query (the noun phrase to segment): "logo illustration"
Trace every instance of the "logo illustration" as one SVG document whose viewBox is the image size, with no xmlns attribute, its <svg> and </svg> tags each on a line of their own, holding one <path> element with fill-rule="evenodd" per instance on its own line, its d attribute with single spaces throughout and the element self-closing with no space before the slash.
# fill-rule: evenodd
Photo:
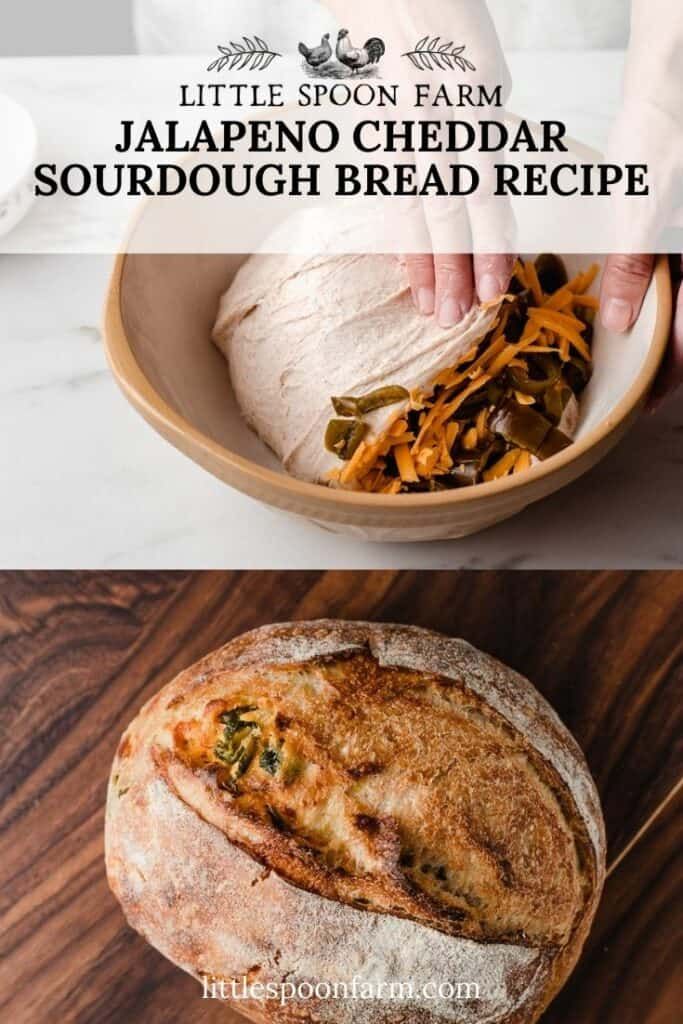
<svg viewBox="0 0 683 1024">
<path fill-rule="evenodd" d="M 408 57 L 418 70 L 453 70 L 457 67 L 464 72 L 477 70 L 475 65 L 463 56 L 465 45 L 456 47 L 454 43 L 450 42 L 440 45 L 440 37 L 436 37 L 430 41 L 431 37 L 427 36 L 416 44 L 413 50 L 406 52 L 401 56 Z"/>
<path fill-rule="evenodd" d="M 253 40 L 245 36 L 243 39 L 244 45 L 230 41 L 229 47 L 217 46 L 221 56 L 211 63 L 207 70 L 220 72 L 227 66 L 230 71 L 237 70 L 266 70 L 274 59 L 283 55 L 270 48 L 266 42 L 257 36 L 254 36 Z"/>
<path fill-rule="evenodd" d="M 338 34 L 335 52 L 333 52 L 329 33 L 325 34 L 318 46 L 309 47 L 303 42 L 299 42 L 299 51 L 304 59 L 304 67 L 312 77 L 340 78 L 360 75 L 367 77 L 376 73 L 378 64 L 386 51 L 385 43 L 378 37 L 370 37 L 362 48 L 354 46 L 347 29 L 341 29 Z"/>
</svg>

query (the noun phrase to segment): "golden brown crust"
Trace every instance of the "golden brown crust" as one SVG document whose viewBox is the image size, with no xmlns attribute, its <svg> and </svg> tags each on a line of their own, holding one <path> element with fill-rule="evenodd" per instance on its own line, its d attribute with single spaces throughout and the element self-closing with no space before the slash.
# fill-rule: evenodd
<svg viewBox="0 0 683 1024">
<path fill-rule="evenodd" d="M 283 962 L 273 963 L 275 939 L 255 944 L 249 904 L 270 918 L 273 936 L 287 937 L 289 973 L 329 974 L 329 952 L 319 945 L 306 953 L 304 937 L 274 909 L 314 913 L 324 939 L 376 964 L 375 943 L 395 966 L 394 941 L 423 945 L 420 965 L 439 974 L 457 967 L 477 971 L 496 994 L 449 1017 L 444 1006 L 411 1007 L 409 1019 L 506 1022 L 534 1020 L 567 977 L 587 934 L 604 878 L 604 835 L 597 797 L 579 748 L 529 683 L 467 645 L 422 630 L 329 621 L 270 627 L 244 635 L 181 675 L 150 702 L 125 734 L 114 764 L 108 804 L 107 857 L 110 882 L 132 923 L 174 960 L 196 975 L 236 977 L 257 965 L 263 977 L 276 978 Z M 134 872 L 135 861 L 154 863 L 154 887 L 159 882 L 159 852 L 151 852 L 147 831 L 153 818 L 156 839 L 166 830 L 163 874 L 174 893 L 167 926 L 159 915 L 159 897 Z M 242 899 L 209 903 L 203 885 L 216 842 Z M 198 882 L 179 886 L 169 867 L 170 850 L 182 859 L 184 877 L 195 873 Z M 375 1003 L 369 1022 L 398 1022 L 402 1011 Z M 220 949 L 221 921 L 244 936 L 227 951 Z M 288 1020 L 282 1009 L 264 1002 L 254 1019 Z M 202 929 L 177 928 L 187 903 Z M 258 959 L 247 965 L 235 949 L 258 946 Z M 330 1007 L 321 1003 L 313 1016 L 295 1019 L 326 1020 Z M 418 970 L 409 953 L 402 953 L 406 969 Z M 183 828 L 173 831 L 168 820 L 182 818 Z M 245 871 L 261 881 L 235 881 Z M 273 888 L 267 904 L 262 890 Z"/>
</svg>

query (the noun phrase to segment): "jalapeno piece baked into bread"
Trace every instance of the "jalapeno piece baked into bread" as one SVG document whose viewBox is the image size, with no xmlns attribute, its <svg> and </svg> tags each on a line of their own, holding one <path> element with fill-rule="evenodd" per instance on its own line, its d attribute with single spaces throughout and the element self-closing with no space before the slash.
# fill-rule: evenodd
<svg viewBox="0 0 683 1024">
<path fill-rule="evenodd" d="M 553 711 L 526 679 L 462 641 L 408 626 L 320 621 L 265 627 L 241 636 L 181 674 L 147 704 L 123 735 L 112 769 L 107 801 L 106 856 L 109 882 L 130 923 L 167 957 L 200 980 L 323 985 L 347 982 L 347 997 L 311 998 L 284 1006 L 275 998 L 240 1000 L 238 1009 L 253 1021 L 508 1024 L 536 1021 L 571 972 L 590 927 L 604 880 L 605 838 L 598 796 L 580 749 Z M 353 998 L 349 986 L 356 977 L 380 992 L 382 983 L 408 983 L 413 991 L 402 1000 Z M 434 997 L 434 985 L 469 983 L 471 998 Z"/>
</svg>

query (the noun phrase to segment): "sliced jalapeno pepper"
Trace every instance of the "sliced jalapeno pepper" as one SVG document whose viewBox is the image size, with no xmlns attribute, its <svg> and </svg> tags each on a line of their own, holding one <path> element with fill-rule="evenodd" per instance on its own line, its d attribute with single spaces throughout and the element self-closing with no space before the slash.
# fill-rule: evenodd
<svg viewBox="0 0 683 1024">
<path fill-rule="evenodd" d="M 350 396 L 346 397 L 332 397 L 331 401 L 336 414 L 341 417 L 358 417 L 360 413 L 358 406 L 358 398 Z"/>
<path fill-rule="evenodd" d="M 554 360 L 548 360 L 544 368 L 547 376 L 538 379 L 530 377 L 529 370 L 516 366 L 510 367 L 508 371 L 509 377 L 515 389 L 525 394 L 537 396 L 541 395 L 554 385 L 560 374 L 560 368 Z"/>
<path fill-rule="evenodd" d="M 351 459 L 365 435 L 367 427 L 362 421 L 351 419 L 334 419 L 329 422 L 325 436 L 326 449 L 339 457 L 343 462 Z"/>
<path fill-rule="evenodd" d="M 358 405 L 361 415 L 365 415 L 375 410 L 389 406 L 399 402 L 407 400 L 410 396 L 408 390 L 401 386 L 387 386 L 376 390 L 366 395 L 362 396 L 358 399 Z"/>
<path fill-rule="evenodd" d="M 499 378 L 490 381 L 487 386 L 486 392 L 489 403 L 496 406 L 502 399 L 505 393 L 505 387 L 503 382 Z"/>
<path fill-rule="evenodd" d="M 365 415 L 376 410 L 407 400 L 410 396 L 408 390 L 400 386 L 385 386 L 365 395 L 357 397 L 353 396 L 333 397 L 331 401 L 338 416 L 356 417 Z"/>
<path fill-rule="evenodd" d="M 572 444 L 572 439 L 557 428 L 553 427 L 536 453 L 539 459 L 545 460 L 560 452 L 568 447 Z"/>
<path fill-rule="evenodd" d="M 521 406 L 511 401 L 506 403 L 491 416 L 490 426 L 492 430 L 510 444 L 528 450 L 536 455 L 552 427 L 549 420 L 529 406 Z"/>
<path fill-rule="evenodd" d="M 558 381 L 553 387 L 548 389 L 543 397 L 544 410 L 549 419 L 556 425 L 560 422 L 567 404 L 573 393 L 571 389 L 562 381 Z"/>
</svg>

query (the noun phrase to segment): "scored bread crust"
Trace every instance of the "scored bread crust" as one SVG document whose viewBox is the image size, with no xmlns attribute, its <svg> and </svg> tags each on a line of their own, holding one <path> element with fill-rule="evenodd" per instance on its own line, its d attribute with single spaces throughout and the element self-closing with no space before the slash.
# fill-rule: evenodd
<svg viewBox="0 0 683 1024">
<path fill-rule="evenodd" d="M 388 1000 L 314 1000 L 283 1006 L 276 1000 L 238 1002 L 237 1008 L 256 1022 L 358 1022 L 362 1024 L 521 1024 L 536 1021 L 572 971 L 590 927 L 604 882 L 605 838 L 599 799 L 581 751 L 553 710 L 526 679 L 466 643 L 413 627 L 323 620 L 264 627 L 242 635 L 179 675 L 144 707 L 123 737 L 113 765 L 107 800 L 106 854 L 109 883 L 131 924 L 173 962 L 198 978 L 226 980 L 248 977 L 252 982 L 332 982 L 357 976 L 375 983 L 410 980 L 418 988 L 433 981 L 476 982 L 481 987 L 479 1000 L 433 999 L 405 1004 Z M 504 724 L 511 736 L 523 743 L 554 780 L 583 868 L 584 887 L 571 932 L 561 941 L 509 937 L 475 939 L 427 900 L 399 901 L 396 915 L 372 897 L 372 910 L 351 904 L 339 872 L 325 871 L 304 858 L 294 864 L 283 855 L 283 837 L 250 814 L 233 815 L 231 795 L 217 788 L 215 776 L 185 758 L 178 744 L 178 720 L 203 713 L 232 680 L 295 679 L 302 666 L 328 666 L 342 674 L 355 657 L 369 658 L 383 669 L 402 669 L 416 674 L 415 681 L 451 680 Z M 357 698 L 359 710 L 369 702 L 360 685 Z"/>
</svg>

